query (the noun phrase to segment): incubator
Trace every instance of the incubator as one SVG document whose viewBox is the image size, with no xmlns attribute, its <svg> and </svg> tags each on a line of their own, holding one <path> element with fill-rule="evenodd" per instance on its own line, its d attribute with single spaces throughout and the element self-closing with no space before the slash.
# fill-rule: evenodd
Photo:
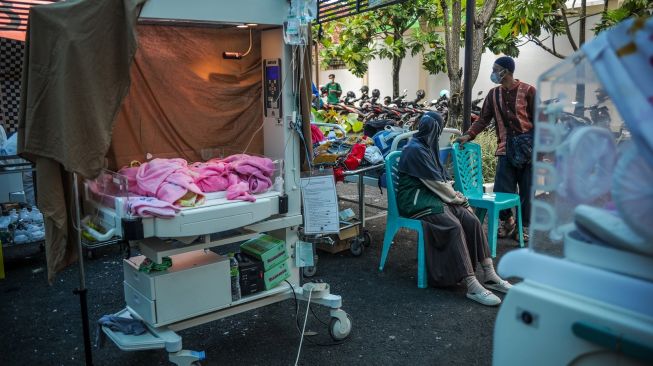
<svg viewBox="0 0 653 366">
<path fill-rule="evenodd" d="M 535 130 L 530 248 L 508 253 L 499 264 L 499 271 L 503 276 L 524 278 L 506 296 L 496 321 L 493 360 L 495 365 L 636 365 L 653 363 L 653 157 L 653 131 L 651 127 L 653 86 L 652 54 L 653 20 L 631 19 L 600 35 L 557 66 L 541 75 L 537 84 L 538 106 L 535 116 Z"/>
</svg>

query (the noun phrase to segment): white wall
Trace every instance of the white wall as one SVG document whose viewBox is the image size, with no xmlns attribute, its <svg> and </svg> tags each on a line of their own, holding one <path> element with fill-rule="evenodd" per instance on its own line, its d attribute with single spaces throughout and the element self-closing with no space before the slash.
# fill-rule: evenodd
<svg viewBox="0 0 653 366">
<path fill-rule="evenodd" d="M 378 59 L 370 61 L 367 78 L 357 78 L 345 69 L 339 70 L 320 70 L 319 80 L 322 85 L 328 81 L 327 75 L 331 73 L 336 74 L 336 81 L 340 83 L 344 93 L 352 89 L 359 96 L 359 90 L 366 79 L 370 90 L 377 88 L 381 91 L 381 96 L 392 95 L 392 68 L 391 61 Z M 399 90 L 408 89 L 408 99 L 413 98 L 418 89 L 424 89 L 428 100 L 437 98 L 441 89 L 449 89 L 449 82 L 446 74 L 429 75 L 421 66 L 421 54 L 414 57 L 409 55 L 404 59 L 399 78 Z M 529 43 L 520 47 L 520 55 L 515 60 L 516 64 L 515 77 L 529 84 L 536 85 L 538 76 L 562 61 L 533 43 Z M 480 90 L 485 93 L 495 86 L 489 78 L 494 60 L 500 56 L 486 50 L 481 59 L 480 71 L 472 92 L 473 99 Z M 557 36 L 556 41 L 556 50 L 563 55 L 568 55 L 572 54 L 572 48 L 566 37 Z M 600 15 L 595 15 L 587 18 L 586 31 L 586 36 L 589 41 L 593 36 L 591 29 L 600 19 Z M 574 36 L 578 34 L 578 23 L 571 26 L 571 31 Z M 464 49 L 460 49 L 460 66 L 464 66 Z M 551 38 L 544 42 L 551 48 Z"/>
</svg>

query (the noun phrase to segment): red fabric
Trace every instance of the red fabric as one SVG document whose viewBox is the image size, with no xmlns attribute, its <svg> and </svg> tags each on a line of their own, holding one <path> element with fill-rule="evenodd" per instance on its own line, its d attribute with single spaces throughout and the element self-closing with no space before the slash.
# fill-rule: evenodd
<svg viewBox="0 0 653 366">
<path fill-rule="evenodd" d="M 334 169 L 334 175 L 336 183 L 339 182 L 344 182 L 344 169 L 340 167 Z"/>
<path fill-rule="evenodd" d="M 363 144 L 355 144 L 352 148 L 350 153 L 345 160 L 344 163 L 348 170 L 353 170 L 357 168 L 360 164 L 363 158 L 364 158 L 366 146 Z"/>
<path fill-rule="evenodd" d="M 313 144 L 320 142 L 325 140 L 325 137 L 322 131 L 315 125 L 311 125 L 311 139 Z"/>
</svg>

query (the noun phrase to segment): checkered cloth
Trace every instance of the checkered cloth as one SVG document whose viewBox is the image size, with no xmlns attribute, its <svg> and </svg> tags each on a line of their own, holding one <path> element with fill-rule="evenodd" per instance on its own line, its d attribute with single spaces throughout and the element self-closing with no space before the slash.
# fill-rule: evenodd
<svg viewBox="0 0 653 366">
<path fill-rule="evenodd" d="M 18 126 L 18 118 L 20 98 L 20 91 L 22 67 L 25 43 L 23 42 L 10 39 L 0 38 L 0 120 L 6 131 L 9 133 L 16 131 Z"/>
</svg>

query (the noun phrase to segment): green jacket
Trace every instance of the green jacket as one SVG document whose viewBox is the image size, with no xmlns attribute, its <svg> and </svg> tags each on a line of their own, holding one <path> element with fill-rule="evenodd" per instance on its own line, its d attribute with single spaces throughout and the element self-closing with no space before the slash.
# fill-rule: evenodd
<svg viewBox="0 0 653 366">
<path fill-rule="evenodd" d="M 419 179 L 403 173 L 399 173 L 399 179 L 396 196 L 399 214 L 403 217 L 414 218 L 414 219 L 433 214 L 444 213 L 443 204 L 440 198 L 421 182 Z"/>
<path fill-rule="evenodd" d="M 327 94 L 327 102 L 330 104 L 335 104 L 339 103 L 339 97 L 342 91 L 341 87 L 339 83 L 333 83 L 329 82 L 326 86 Z"/>
</svg>

